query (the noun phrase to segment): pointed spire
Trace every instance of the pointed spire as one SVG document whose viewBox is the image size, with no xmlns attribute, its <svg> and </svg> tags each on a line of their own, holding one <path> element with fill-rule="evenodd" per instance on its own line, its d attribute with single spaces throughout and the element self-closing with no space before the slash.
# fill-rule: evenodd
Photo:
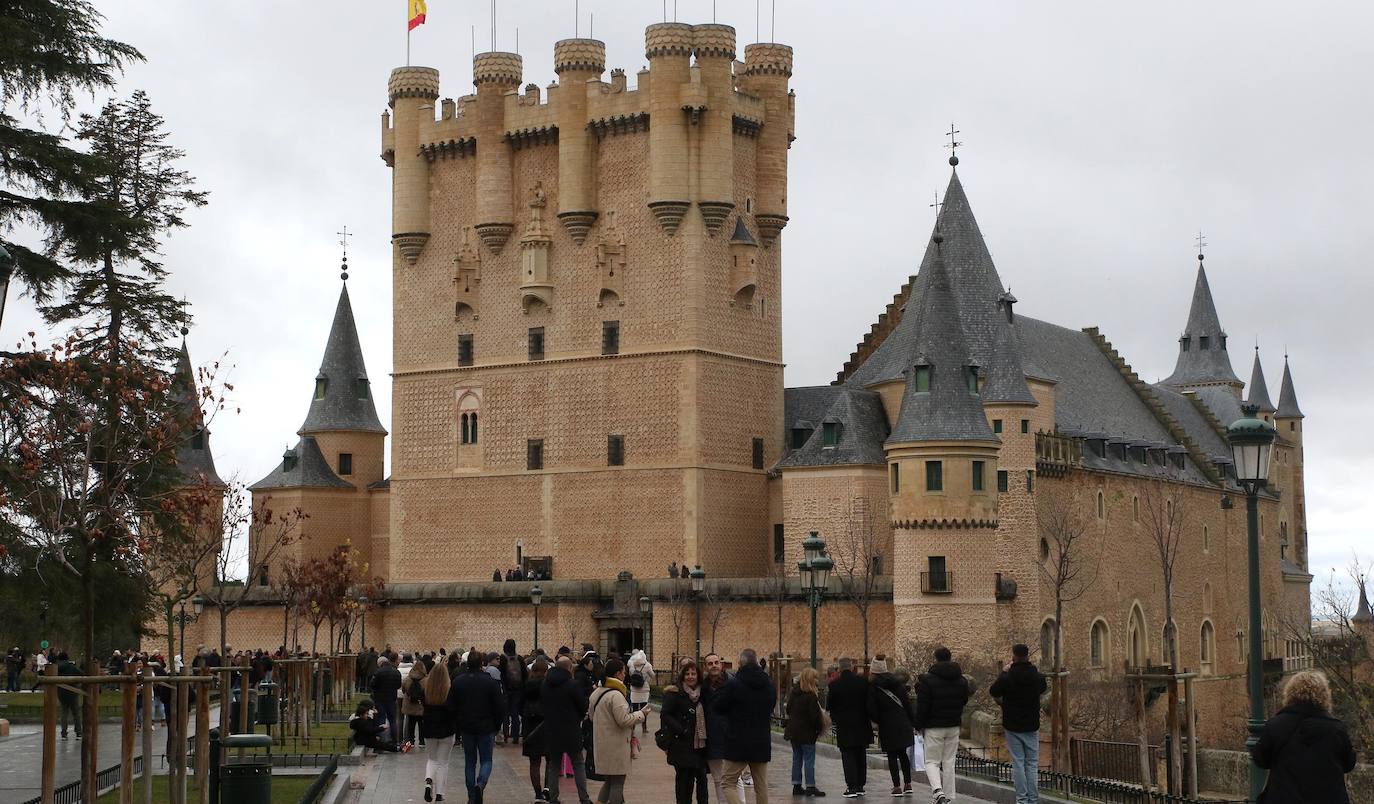
<svg viewBox="0 0 1374 804">
<path fill-rule="evenodd" d="M 1285 355 L 1284 366 L 1279 402 L 1276 414 L 1276 418 L 1303 418 L 1303 414 L 1299 408 L 1297 400 L 1287 355 Z"/>
<path fill-rule="evenodd" d="M 744 223 L 743 216 L 737 216 L 734 231 L 729 241 L 731 244 L 756 245 L 758 244 Z"/>
<path fill-rule="evenodd" d="M 1362 575 L 1358 580 L 1359 584 L 1359 602 L 1357 611 L 1352 618 L 1352 622 L 1361 624 L 1368 623 L 1374 623 L 1374 612 L 1371 608 L 1366 589 L 1365 579 Z"/>
<path fill-rule="evenodd" d="M 307 418 L 298 431 L 302 435 L 326 431 L 354 431 L 386 433 L 376 413 L 346 283 L 341 290 L 322 362 L 314 384 L 314 393 Z"/>
<path fill-rule="evenodd" d="M 1037 401 L 1029 389 L 1020 352 L 1019 336 L 1012 321 L 1004 321 L 997 329 L 997 335 L 990 361 L 984 373 L 985 380 L 981 390 L 982 402 L 987 403 L 1036 405 Z M 1008 310 L 1014 299 L 1008 291 L 1000 302 L 1003 308 Z"/>
<path fill-rule="evenodd" d="M 1248 390 L 1248 404 L 1258 407 L 1260 413 L 1273 413 L 1275 409 L 1269 394 L 1260 359 L 1258 346 L 1256 346 L 1251 378 Z"/>
<path fill-rule="evenodd" d="M 1174 373 L 1161 384 L 1178 387 L 1215 384 L 1229 384 L 1239 387 L 1241 382 L 1233 370 L 1226 347 L 1226 334 L 1221 326 L 1203 263 L 1203 255 L 1198 254 L 1198 270 L 1187 325 L 1180 341 L 1180 349 Z"/>
<path fill-rule="evenodd" d="M 209 431 L 204 427 L 199 394 L 185 338 L 187 331 L 184 326 L 181 331 L 183 336 L 175 370 L 172 380 L 172 387 L 178 398 L 179 417 L 187 429 L 182 437 L 182 442 L 177 451 L 177 466 L 180 474 L 194 484 L 202 477 L 210 486 L 221 487 L 225 485 L 217 473 L 209 442 Z"/>
</svg>

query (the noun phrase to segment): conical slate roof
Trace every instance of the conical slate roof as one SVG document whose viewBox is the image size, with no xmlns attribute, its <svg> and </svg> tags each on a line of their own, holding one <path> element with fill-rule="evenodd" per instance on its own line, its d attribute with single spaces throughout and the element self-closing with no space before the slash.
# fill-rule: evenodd
<svg viewBox="0 0 1374 804">
<path fill-rule="evenodd" d="M 980 391 L 983 403 L 1016 404 L 1038 404 L 1028 386 L 1021 354 L 1019 334 L 1014 331 L 1014 324 L 1007 322 L 997 328 L 997 335 L 989 363 L 983 371 L 984 382 Z M 1002 303 L 1003 312 L 1011 300 L 1009 295 Z"/>
<path fill-rule="evenodd" d="M 183 338 L 172 382 L 173 391 L 177 394 L 180 416 L 188 428 L 182 436 L 182 443 L 177 452 L 177 467 L 182 476 L 192 482 L 199 482 L 201 478 L 212 486 L 221 487 L 225 485 L 217 473 L 209 442 L 209 431 L 204 427 L 195 378 L 186 343 Z"/>
<path fill-rule="evenodd" d="M 250 487 L 252 491 L 282 488 L 299 488 L 303 487 L 351 489 L 356 487 L 337 476 L 325 458 L 315 438 L 304 435 L 294 447 L 284 453 L 283 458 L 269 474 Z"/>
<path fill-rule="evenodd" d="M 1287 357 L 1285 355 L 1284 370 L 1282 380 L 1280 396 L 1276 416 L 1283 418 L 1303 418 L 1303 414 L 1299 408 Z"/>
<path fill-rule="evenodd" d="M 897 421 L 885 444 L 931 441 L 983 441 L 997 443 L 986 418 L 979 395 L 969 390 L 968 367 L 974 362 L 960 325 L 960 310 L 956 301 L 950 276 L 937 243 L 933 242 L 937 249 L 924 285 L 920 308 L 916 313 L 915 354 L 911 365 L 907 367 L 906 387 Z M 917 390 L 918 367 L 930 367 L 929 391 Z"/>
<path fill-rule="evenodd" d="M 734 230 L 729 242 L 750 245 L 757 245 L 757 243 L 745 224 L 742 216 L 737 216 Z"/>
<path fill-rule="evenodd" d="M 1248 404 L 1258 406 L 1260 413 L 1271 413 L 1275 411 L 1275 407 L 1271 401 L 1261 363 L 1258 348 L 1256 348 L 1250 384 L 1248 388 Z"/>
<path fill-rule="evenodd" d="M 1205 270 L 1200 259 L 1187 325 L 1180 341 L 1180 350 L 1174 373 L 1161 384 L 1179 387 L 1202 384 L 1228 383 L 1240 385 L 1240 380 L 1234 373 L 1226 347 L 1226 335 L 1220 324 Z"/>
<path fill-rule="evenodd" d="M 354 431 L 386 433 L 376 413 L 346 284 L 341 291 L 319 372 L 315 379 L 315 390 L 307 417 L 297 433 L 306 434 L 329 431 Z"/>
<path fill-rule="evenodd" d="M 1358 608 L 1356 613 L 1352 618 L 1352 622 L 1359 623 L 1363 623 L 1374 622 L 1374 611 L 1371 611 L 1370 603 L 1367 594 L 1363 576 L 1359 580 L 1360 591 Z"/>
</svg>

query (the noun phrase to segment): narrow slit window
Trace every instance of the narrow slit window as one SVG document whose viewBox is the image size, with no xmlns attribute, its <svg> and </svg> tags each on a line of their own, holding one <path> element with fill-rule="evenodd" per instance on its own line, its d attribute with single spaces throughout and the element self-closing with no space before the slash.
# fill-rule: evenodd
<svg viewBox="0 0 1374 804">
<path fill-rule="evenodd" d="M 619 353 L 620 345 L 620 321 L 603 321 L 602 344 L 602 355 L 613 355 Z"/>
<path fill-rule="evenodd" d="M 543 439 L 529 439 L 527 442 L 527 470 L 534 471 L 544 469 L 544 444 Z"/>
<path fill-rule="evenodd" d="M 971 475 L 972 489 L 975 491 L 984 491 L 984 481 L 985 461 L 976 460 L 972 462 L 972 470 Z"/>
<path fill-rule="evenodd" d="M 624 453 L 624 436 L 620 434 L 608 434 L 607 449 L 608 466 L 623 466 L 625 458 Z"/>
<path fill-rule="evenodd" d="M 890 466 L 891 486 L 891 492 L 895 494 L 900 492 L 900 464 L 894 463 Z"/>
<path fill-rule="evenodd" d="M 993 432 L 999 434 L 1003 432 L 1003 419 L 994 419 L 992 423 L 993 427 Z"/>
<path fill-rule="evenodd" d="M 941 460 L 925 461 L 926 479 L 926 490 L 929 492 L 938 492 L 943 490 L 943 468 Z"/>
<path fill-rule="evenodd" d="M 460 334 L 458 341 L 458 364 L 461 366 L 472 366 L 474 357 L 473 338 L 473 334 Z"/>
<path fill-rule="evenodd" d="M 764 468 L 764 440 L 761 438 L 753 438 L 751 446 L 751 463 L 753 469 L 760 470 Z"/>
<path fill-rule="evenodd" d="M 320 400 L 324 399 L 327 391 L 328 380 L 324 377 L 317 377 L 315 383 L 315 392 L 314 397 L 316 400 Z"/>
<path fill-rule="evenodd" d="M 528 359 L 532 361 L 544 360 L 545 355 L 545 335 L 543 327 L 535 327 L 528 330 Z"/>
<path fill-rule="evenodd" d="M 776 522 L 773 526 L 773 557 L 774 563 L 779 564 L 784 563 L 785 557 L 785 535 L 784 524 Z"/>
</svg>

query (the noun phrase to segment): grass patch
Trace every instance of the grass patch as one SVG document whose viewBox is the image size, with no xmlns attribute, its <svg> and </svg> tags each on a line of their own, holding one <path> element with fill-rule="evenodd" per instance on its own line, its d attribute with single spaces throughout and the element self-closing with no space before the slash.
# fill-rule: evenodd
<svg viewBox="0 0 1374 804">
<path fill-rule="evenodd" d="M 296 804 L 317 777 L 311 776 L 273 776 L 271 804 Z M 168 788 L 170 776 L 154 776 L 153 781 L 153 804 L 165 804 L 169 801 Z M 187 801 L 199 801 L 199 785 L 193 777 L 187 776 Z M 138 778 L 134 784 L 134 801 L 143 802 L 145 778 Z M 97 799 L 100 804 L 116 804 L 119 800 L 119 790 L 113 790 Z"/>
<path fill-rule="evenodd" d="M 15 706 L 31 706 L 42 707 L 44 694 L 40 691 L 36 693 L 25 692 L 11 693 L 0 693 L 0 705 Z M 107 707 L 118 708 L 123 705 L 120 693 L 111 691 L 102 691 L 100 695 L 100 707 Z"/>
</svg>

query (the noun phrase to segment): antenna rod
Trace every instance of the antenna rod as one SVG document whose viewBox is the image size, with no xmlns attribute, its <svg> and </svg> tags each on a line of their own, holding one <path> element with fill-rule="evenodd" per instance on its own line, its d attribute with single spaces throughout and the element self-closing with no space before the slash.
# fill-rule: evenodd
<svg viewBox="0 0 1374 804">
<path fill-rule="evenodd" d="M 579 0 L 575 0 L 575 38 L 578 38 L 580 31 L 580 4 Z"/>
<path fill-rule="evenodd" d="M 756 33 L 755 40 L 756 42 L 760 40 L 760 4 L 761 0 L 756 0 L 756 12 L 755 16 L 756 26 Z"/>
<path fill-rule="evenodd" d="M 497 23 L 496 8 L 496 0 L 491 0 L 491 49 L 494 53 L 497 48 L 497 40 L 496 27 Z"/>
<path fill-rule="evenodd" d="M 594 38 L 594 12 L 589 14 L 589 38 Z"/>
<path fill-rule="evenodd" d="M 770 40 L 776 42 L 776 0 L 772 0 L 771 7 L 770 34 Z"/>
</svg>

